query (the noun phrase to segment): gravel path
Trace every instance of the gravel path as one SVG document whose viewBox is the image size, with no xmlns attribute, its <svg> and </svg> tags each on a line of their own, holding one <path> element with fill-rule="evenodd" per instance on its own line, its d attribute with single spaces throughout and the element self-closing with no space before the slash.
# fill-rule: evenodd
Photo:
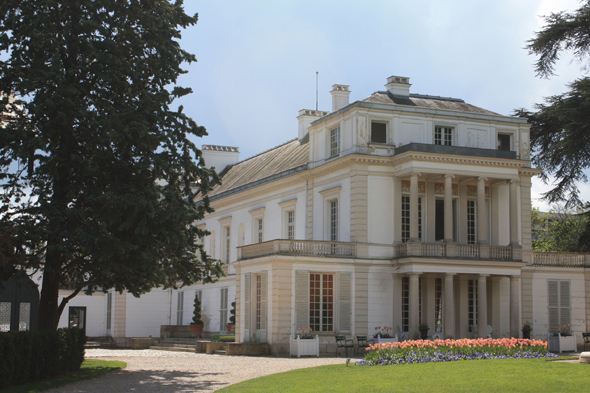
<svg viewBox="0 0 590 393">
<path fill-rule="evenodd" d="M 269 357 L 250 357 L 215 355 L 149 350 L 128 350 L 86 349 L 86 358 L 95 358 L 109 360 L 120 360 L 127 363 L 127 367 L 119 371 L 98 378 L 77 382 L 47 392 L 70 392 L 74 393 L 109 392 L 210 392 L 235 383 L 262 376 L 302 368 L 315 367 L 320 365 L 341 364 L 345 363 L 345 358 L 291 358 Z"/>
</svg>

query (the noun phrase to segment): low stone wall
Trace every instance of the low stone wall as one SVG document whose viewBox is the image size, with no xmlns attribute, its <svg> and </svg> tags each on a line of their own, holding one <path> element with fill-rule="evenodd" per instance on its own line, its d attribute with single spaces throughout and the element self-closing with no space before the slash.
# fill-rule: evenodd
<svg viewBox="0 0 590 393">
<path fill-rule="evenodd" d="M 114 338 L 114 343 L 115 341 L 117 347 L 121 348 L 140 349 L 146 349 L 153 345 L 154 345 L 155 339 L 150 337 L 148 338 L 134 338 L 123 337 L 119 338 Z"/>
<path fill-rule="evenodd" d="M 265 343 L 222 343 L 226 345 L 226 355 L 249 356 L 263 356 L 271 354 L 271 349 L 269 344 Z"/>
</svg>

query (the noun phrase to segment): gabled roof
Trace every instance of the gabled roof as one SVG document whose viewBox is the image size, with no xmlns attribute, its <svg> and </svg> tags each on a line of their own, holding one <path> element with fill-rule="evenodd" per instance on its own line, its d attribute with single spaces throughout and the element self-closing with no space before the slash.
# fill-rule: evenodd
<svg viewBox="0 0 590 393">
<path fill-rule="evenodd" d="M 297 138 L 288 142 L 240 162 L 222 171 L 222 183 L 214 186 L 213 190 L 207 193 L 212 200 L 215 196 L 219 196 L 232 190 L 238 191 L 250 185 L 254 186 L 264 179 L 275 178 L 280 178 L 282 174 L 287 175 L 292 174 L 294 169 L 299 168 L 307 164 L 309 156 L 309 143 L 300 143 Z"/>
<path fill-rule="evenodd" d="M 387 91 L 379 91 L 374 93 L 369 97 L 362 101 L 367 102 L 393 104 L 411 106 L 427 108 L 453 110 L 458 111 L 476 113 L 494 115 L 498 115 L 497 113 L 483 109 L 467 103 L 460 99 L 445 97 L 433 96 L 417 94 L 412 94 L 408 97 L 394 95 Z"/>
</svg>

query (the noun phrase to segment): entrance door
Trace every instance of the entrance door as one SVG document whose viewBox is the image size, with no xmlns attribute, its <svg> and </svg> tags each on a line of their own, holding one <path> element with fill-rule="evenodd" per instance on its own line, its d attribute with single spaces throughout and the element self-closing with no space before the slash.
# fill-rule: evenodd
<svg viewBox="0 0 590 393">
<path fill-rule="evenodd" d="M 69 307 L 69 328 L 78 328 L 83 330 L 86 335 L 86 307 Z"/>
</svg>

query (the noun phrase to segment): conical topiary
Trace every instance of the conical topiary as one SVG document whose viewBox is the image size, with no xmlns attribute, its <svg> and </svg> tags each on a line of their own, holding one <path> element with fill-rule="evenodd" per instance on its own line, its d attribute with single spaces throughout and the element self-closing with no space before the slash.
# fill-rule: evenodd
<svg viewBox="0 0 590 393">
<path fill-rule="evenodd" d="M 198 292 L 195 293 L 193 318 L 191 324 L 194 325 L 202 325 L 204 324 L 201 318 L 201 303 L 198 296 Z"/>
<path fill-rule="evenodd" d="M 231 303 L 232 309 L 230 311 L 231 315 L 229 319 L 230 320 L 230 324 L 235 325 L 235 316 L 236 308 L 235 310 L 236 304 L 235 300 L 234 302 Z"/>
</svg>

